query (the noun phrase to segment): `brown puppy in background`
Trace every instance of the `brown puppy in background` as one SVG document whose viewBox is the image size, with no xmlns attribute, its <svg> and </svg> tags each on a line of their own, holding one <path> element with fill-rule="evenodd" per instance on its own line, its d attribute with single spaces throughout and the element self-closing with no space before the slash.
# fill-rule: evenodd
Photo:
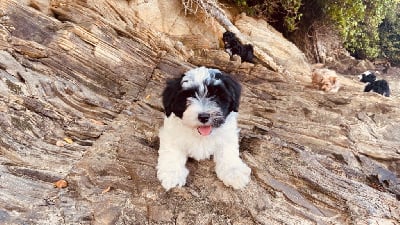
<svg viewBox="0 0 400 225">
<path fill-rule="evenodd" d="M 312 76 L 312 83 L 313 87 L 326 92 L 337 92 L 340 88 L 340 84 L 337 78 L 336 72 L 332 70 L 326 69 L 313 69 Z"/>
</svg>

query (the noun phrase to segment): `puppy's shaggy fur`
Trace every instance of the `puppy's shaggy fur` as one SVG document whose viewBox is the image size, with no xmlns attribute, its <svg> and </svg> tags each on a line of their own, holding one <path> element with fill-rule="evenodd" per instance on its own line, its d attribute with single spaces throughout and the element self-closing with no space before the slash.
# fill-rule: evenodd
<svg viewBox="0 0 400 225">
<path fill-rule="evenodd" d="M 215 170 L 218 177 L 226 185 L 238 189 L 243 188 L 250 180 L 251 169 L 239 158 L 239 131 L 237 127 L 237 118 L 241 89 L 241 85 L 228 75 L 216 69 L 211 69 L 200 67 L 187 72 L 179 78 L 169 80 L 163 94 L 163 105 L 166 113 L 163 126 L 159 132 L 160 142 L 159 155 L 157 167 L 157 176 L 165 190 L 185 185 L 187 176 L 189 172 L 185 166 L 188 156 L 197 160 L 208 159 L 212 154 L 215 164 Z"/>
<path fill-rule="evenodd" d="M 246 45 L 241 44 L 240 42 L 234 33 L 229 31 L 226 31 L 223 35 L 224 48 L 231 56 L 235 55 L 235 54 L 240 56 L 242 62 L 248 62 L 252 63 L 253 62 L 254 54 L 253 46 L 249 44 L 244 44 Z"/>
<path fill-rule="evenodd" d="M 369 71 L 367 71 L 358 76 L 360 80 L 360 81 L 367 84 L 364 89 L 364 92 L 368 92 L 372 91 L 385 96 L 388 97 L 389 97 L 391 92 L 390 91 L 389 85 L 387 81 L 382 79 L 383 80 L 376 80 L 376 76 L 373 72 Z"/>
<path fill-rule="evenodd" d="M 327 69 L 314 69 L 312 73 L 312 85 L 316 88 L 323 91 L 328 92 L 336 92 L 340 89 L 340 85 L 341 86 L 339 82 L 335 71 Z"/>
</svg>

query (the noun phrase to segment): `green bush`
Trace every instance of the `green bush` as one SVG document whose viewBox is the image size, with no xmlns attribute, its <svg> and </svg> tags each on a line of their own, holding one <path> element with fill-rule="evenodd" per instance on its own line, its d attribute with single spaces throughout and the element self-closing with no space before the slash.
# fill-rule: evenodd
<svg viewBox="0 0 400 225">
<path fill-rule="evenodd" d="M 385 58 L 392 62 L 395 65 L 400 66 L 400 5 L 398 5 L 394 12 L 384 19 L 384 21 L 380 24 L 379 28 L 379 32 L 381 51 L 380 57 Z"/>
<path fill-rule="evenodd" d="M 398 0 L 384 0 L 376 1 L 372 0 L 368 1 L 360 0 L 337 0 L 335 1 L 325 1 L 326 13 L 332 21 L 336 24 L 343 39 L 346 48 L 354 55 L 359 58 L 364 59 L 366 58 L 373 59 L 379 56 L 381 51 L 379 31 L 379 26 L 386 17 L 394 11 L 389 9 L 396 8 L 400 1 Z"/>
<path fill-rule="evenodd" d="M 245 10 L 248 14 L 252 15 L 261 16 L 269 22 L 274 25 L 282 25 L 282 27 L 277 27 L 280 31 L 284 32 L 286 31 L 291 32 L 297 29 L 298 27 L 297 25 L 303 15 L 299 11 L 301 4 L 301 0 L 230 0 L 232 1 Z"/>
</svg>

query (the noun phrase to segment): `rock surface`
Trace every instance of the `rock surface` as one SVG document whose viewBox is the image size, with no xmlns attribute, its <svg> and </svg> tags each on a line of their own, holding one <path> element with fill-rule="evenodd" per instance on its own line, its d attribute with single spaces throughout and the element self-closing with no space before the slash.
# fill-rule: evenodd
<svg viewBox="0 0 400 225">
<path fill-rule="evenodd" d="M 231 61 L 225 51 L 211 46 L 218 38 L 212 29 L 204 29 L 205 36 L 212 37 L 208 49 L 199 50 L 164 30 L 166 25 L 154 25 L 151 20 L 142 20 L 139 13 L 132 13 L 146 3 L 170 6 L 166 1 L 113 1 L 109 0 L 81 1 L 76 0 L 28 1 L 1 0 L 0 6 L 0 224 L 280 224 L 400 224 L 400 132 L 399 85 L 392 86 L 393 97 L 386 98 L 373 93 L 362 93 L 363 88 L 354 75 L 339 75 L 343 87 L 337 94 L 325 93 L 311 88 L 309 73 L 310 68 L 301 52 L 275 32 L 264 29 L 251 34 L 247 28 L 257 25 L 249 19 L 236 21 L 238 28 L 261 49 L 282 49 L 281 53 L 268 52 L 288 73 L 274 72 L 261 65 Z M 243 84 L 243 92 L 239 122 L 241 130 L 241 157 L 252 167 L 252 181 L 245 189 L 238 191 L 226 187 L 215 176 L 213 161 L 189 161 L 187 165 L 190 172 L 186 186 L 165 192 L 156 178 L 156 169 L 158 143 L 157 132 L 163 117 L 160 96 L 166 79 L 178 76 L 188 69 L 200 65 L 214 67 L 231 73 Z M 171 11 L 171 17 L 190 23 L 195 23 L 193 18 L 185 18 L 182 10 Z M 67 188 L 55 188 L 53 183 L 62 179 L 68 182 Z M 195 26 L 210 26 L 200 21 Z"/>
</svg>

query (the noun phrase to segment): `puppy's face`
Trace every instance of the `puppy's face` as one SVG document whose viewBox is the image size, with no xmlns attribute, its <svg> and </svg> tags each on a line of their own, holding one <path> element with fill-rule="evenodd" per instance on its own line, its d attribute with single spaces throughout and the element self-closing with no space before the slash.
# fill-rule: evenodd
<svg viewBox="0 0 400 225">
<path fill-rule="evenodd" d="M 321 90 L 326 91 L 326 92 L 331 90 L 332 88 L 336 83 L 336 77 L 329 77 L 328 79 L 324 79 L 321 85 Z"/>
<path fill-rule="evenodd" d="M 168 118 L 172 113 L 176 116 L 182 119 L 184 125 L 197 130 L 200 135 L 206 136 L 211 134 L 212 130 L 217 128 L 224 124 L 226 117 L 232 112 L 238 112 L 241 89 L 240 85 L 229 76 L 215 69 L 208 69 L 204 67 L 200 67 L 187 72 L 180 78 L 174 79 L 167 82 L 167 86 L 163 93 L 163 103 L 166 114 Z"/>
<path fill-rule="evenodd" d="M 227 31 L 223 33 L 223 37 L 222 39 L 224 43 L 226 49 L 227 48 L 231 48 L 232 46 L 232 42 L 236 41 L 237 40 L 236 36 L 233 32 Z"/>
<path fill-rule="evenodd" d="M 358 76 L 360 81 L 364 83 L 371 83 L 375 81 L 376 79 L 376 75 L 373 73 L 369 71 L 367 71 Z"/>
<path fill-rule="evenodd" d="M 335 75 L 321 71 L 314 71 L 312 74 L 312 84 L 319 89 L 326 92 L 331 91 L 339 87 L 338 86 L 337 78 Z"/>
</svg>

